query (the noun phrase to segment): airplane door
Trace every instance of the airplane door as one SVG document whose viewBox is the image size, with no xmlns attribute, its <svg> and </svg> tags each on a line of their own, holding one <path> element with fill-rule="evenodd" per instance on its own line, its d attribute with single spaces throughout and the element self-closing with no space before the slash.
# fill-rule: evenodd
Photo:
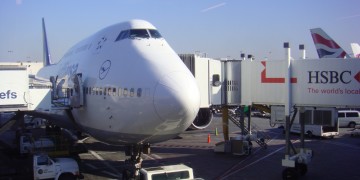
<svg viewBox="0 0 360 180">
<path fill-rule="evenodd" d="M 79 73 L 77 74 L 76 74 L 71 78 L 72 82 L 72 87 L 70 84 L 70 106 L 74 108 L 79 108 L 83 106 L 84 104 L 84 92 L 82 80 L 82 75 L 83 74 Z"/>
</svg>

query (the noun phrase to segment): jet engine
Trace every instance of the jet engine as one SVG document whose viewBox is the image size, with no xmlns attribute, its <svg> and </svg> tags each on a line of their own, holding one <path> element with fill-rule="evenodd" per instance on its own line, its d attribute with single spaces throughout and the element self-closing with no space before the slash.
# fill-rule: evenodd
<svg viewBox="0 0 360 180">
<path fill-rule="evenodd" d="M 200 108 L 198 113 L 195 119 L 189 128 L 189 129 L 196 130 L 203 129 L 209 126 L 211 122 L 213 117 L 213 113 L 211 112 L 210 108 Z"/>
</svg>

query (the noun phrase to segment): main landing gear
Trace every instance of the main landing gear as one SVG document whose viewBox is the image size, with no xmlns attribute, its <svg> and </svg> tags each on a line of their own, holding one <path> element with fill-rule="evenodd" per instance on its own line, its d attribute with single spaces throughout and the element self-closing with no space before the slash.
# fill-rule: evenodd
<svg viewBox="0 0 360 180">
<path fill-rule="evenodd" d="M 143 160 L 141 156 L 142 156 L 143 152 L 145 154 L 150 154 L 150 144 L 137 144 L 135 145 L 127 146 L 125 150 L 125 154 L 126 156 L 130 156 L 130 158 L 125 160 L 125 169 L 123 170 L 122 177 L 123 180 L 136 180 L 140 179 L 140 173 L 141 165 Z"/>
</svg>

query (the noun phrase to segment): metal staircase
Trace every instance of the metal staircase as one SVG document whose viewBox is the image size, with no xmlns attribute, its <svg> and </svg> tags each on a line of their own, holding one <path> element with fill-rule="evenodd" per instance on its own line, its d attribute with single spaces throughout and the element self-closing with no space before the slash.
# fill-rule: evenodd
<svg viewBox="0 0 360 180">
<path fill-rule="evenodd" d="M 267 148 L 267 144 L 266 143 L 271 137 L 266 133 L 262 131 L 260 131 L 258 126 L 254 124 L 252 124 L 251 127 L 251 132 L 249 132 L 249 129 L 245 128 L 244 129 L 244 130 L 246 134 L 251 134 L 253 131 L 253 133 L 257 134 L 257 138 L 255 140 L 256 143 L 261 147 L 265 149 Z M 236 125 L 240 128 L 241 128 L 240 119 L 240 114 L 233 112 L 229 111 L 229 119 Z M 247 125 L 247 124 L 244 120 L 244 127 L 248 126 Z"/>
</svg>

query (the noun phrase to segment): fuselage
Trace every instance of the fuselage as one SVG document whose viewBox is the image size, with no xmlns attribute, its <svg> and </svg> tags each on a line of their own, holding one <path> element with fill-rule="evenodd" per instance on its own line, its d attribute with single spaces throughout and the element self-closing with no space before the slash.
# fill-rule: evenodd
<svg viewBox="0 0 360 180">
<path fill-rule="evenodd" d="M 74 88 L 74 83 L 72 78 L 74 74 L 81 74 L 82 80 L 83 99 L 84 103 L 80 108 L 72 108 L 71 113 L 76 124 L 81 130 L 106 143 L 124 145 L 128 144 L 153 143 L 164 141 L 174 137 L 188 128 L 196 116 L 199 108 L 200 100 L 199 92 L 194 77 L 175 52 L 161 36 L 153 25 L 143 20 L 133 20 L 111 26 L 100 31 L 72 47 L 57 64 L 44 67 L 39 72 L 37 76 L 46 79 L 53 75 L 58 77 L 57 83 L 62 81 L 61 88 Z M 56 110 L 57 114 L 66 113 Z"/>
</svg>

